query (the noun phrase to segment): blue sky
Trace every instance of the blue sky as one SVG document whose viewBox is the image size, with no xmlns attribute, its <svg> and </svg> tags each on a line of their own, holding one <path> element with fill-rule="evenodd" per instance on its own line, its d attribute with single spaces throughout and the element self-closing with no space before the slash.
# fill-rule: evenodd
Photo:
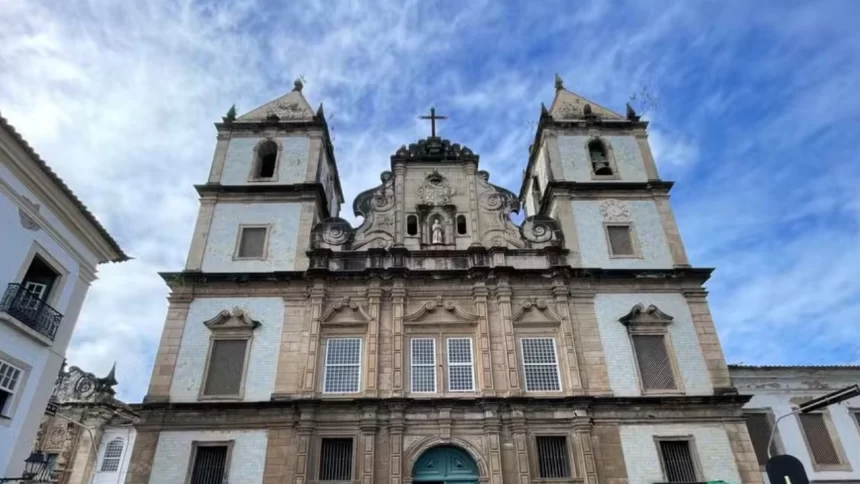
<svg viewBox="0 0 860 484">
<path fill-rule="evenodd" d="M 0 109 L 100 218 L 135 261 L 102 267 L 85 305 L 69 352 L 69 362 L 101 374 L 117 360 L 121 397 L 137 402 L 144 394 L 166 310 L 167 289 L 155 272 L 182 269 L 198 205 L 192 184 L 205 182 L 214 148 L 213 125 L 234 102 L 243 113 L 290 90 L 295 77 L 305 77 L 305 95 L 313 105 L 324 102 L 348 203 L 359 192 L 374 185 L 395 149 L 426 135 L 427 127 L 416 119 L 432 105 L 448 116 L 439 133 L 476 151 L 495 182 L 517 191 L 541 104 L 553 100 L 553 73 L 561 73 L 567 88 L 620 112 L 631 95 L 645 88 L 659 101 L 648 113 L 651 140 L 662 179 L 677 181 L 671 200 L 693 265 L 718 268 L 709 286 L 713 314 L 729 361 L 751 364 L 814 364 L 860 362 L 856 314 L 860 314 L 860 251 L 860 140 L 857 129 L 860 118 L 860 37 L 852 20 L 860 16 L 860 3 L 853 1 L 523 2 L 479 1 L 269 2 L 244 0 L 221 3 L 165 0 L 143 2 L 0 0 Z"/>
</svg>

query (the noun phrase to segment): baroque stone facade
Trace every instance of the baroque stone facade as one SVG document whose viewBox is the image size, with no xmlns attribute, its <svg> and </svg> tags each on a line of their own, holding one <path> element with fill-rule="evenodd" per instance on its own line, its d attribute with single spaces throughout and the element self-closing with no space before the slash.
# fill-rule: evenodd
<svg viewBox="0 0 860 484">
<path fill-rule="evenodd" d="M 702 286 L 711 270 L 690 267 L 667 199 L 672 183 L 660 180 L 647 142 L 646 125 L 629 109 L 625 118 L 564 89 L 558 80 L 555 102 L 541 114 L 519 195 L 492 183 L 490 173 L 481 169 L 479 155 L 462 145 L 434 136 L 396 149 L 378 185 L 358 195 L 352 209 L 363 220 L 357 228 L 339 214 L 343 200 L 335 157 L 322 107 L 313 113 L 297 85 L 292 92 L 245 115 L 218 122 L 218 141 L 208 183 L 197 186 L 201 207 L 185 271 L 162 274 L 171 289 L 170 306 L 141 417 L 127 483 L 204 482 L 196 469 L 201 455 L 215 456 L 228 482 L 304 484 L 334 480 L 360 483 L 461 482 L 511 483 L 552 482 L 624 484 L 682 480 L 699 481 L 762 482 L 740 409 L 746 400 L 733 389 Z M 308 148 L 296 170 L 260 181 L 258 165 L 285 161 L 264 159 L 252 148 L 265 138 Z M 529 212 L 519 226 L 510 217 L 525 205 Z"/>
</svg>

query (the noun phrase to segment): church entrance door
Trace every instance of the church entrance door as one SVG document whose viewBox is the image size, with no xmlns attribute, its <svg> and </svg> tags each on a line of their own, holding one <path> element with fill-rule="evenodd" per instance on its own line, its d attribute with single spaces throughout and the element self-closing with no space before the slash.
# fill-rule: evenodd
<svg viewBox="0 0 860 484">
<path fill-rule="evenodd" d="M 473 458 L 466 452 L 458 447 L 450 446 L 440 446 L 429 449 L 419 458 L 414 467 L 412 473 L 413 482 L 424 484 L 476 484 L 479 479 L 478 467 Z"/>
</svg>

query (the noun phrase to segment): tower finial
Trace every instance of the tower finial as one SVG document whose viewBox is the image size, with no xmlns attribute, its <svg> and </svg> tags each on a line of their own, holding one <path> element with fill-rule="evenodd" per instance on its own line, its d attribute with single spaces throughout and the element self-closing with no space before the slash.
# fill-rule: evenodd
<svg viewBox="0 0 860 484">
<path fill-rule="evenodd" d="M 223 118 L 222 118 L 225 123 L 229 124 L 236 120 L 236 110 L 235 105 L 234 103 Z"/>
<path fill-rule="evenodd" d="M 557 72 L 555 75 L 555 89 L 558 90 L 564 89 L 563 81 L 561 77 Z"/>
<path fill-rule="evenodd" d="M 303 83 L 301 79 L 302 78 L 297 78 L 294 82 L 294 91 L 298 91 L 301 92 L 303 88 Z"/>
</svg>

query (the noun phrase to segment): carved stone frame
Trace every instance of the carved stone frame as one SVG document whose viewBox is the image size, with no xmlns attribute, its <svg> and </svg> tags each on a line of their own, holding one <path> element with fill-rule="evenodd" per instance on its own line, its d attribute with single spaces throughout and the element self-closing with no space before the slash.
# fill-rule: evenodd
<svg viewBox="0 0 860 484">
<path fill-rule="evenodd" d="M 243 399 L 254 330 L 260 326 L 259 322 L 251 319 L 244 311 L 236 307 L 232 311 L 224 310 L 214 317 L 203 323 L 210 331 L 209 345 L 203 369 L 203 375 L 198 393 L 198 400 L 227 400 L 234 401 Z M 205 395 L 205 390 L 210 370 L 210 359 L 215 342 L 221 340 L 245 340 L 245 351 L 238 393 L 233 395 Z"/>
<path fill-rule="evenodd" d="M 237 232 L 237 236 L 234 248 L 233 261 L 244 261 L 259 260 L 264 261 L 268 259 L 268 246 L 272 230 L 272 224 L 240 224 Z M 260 257 L 243 257 L 239 255 L 242 241 L 242 237 L 244 230 L 249 228 L 261 228 L 265 230 L 262 252 Z"/>
<path fill-rule="evenodd" d="M 437 206 L 423 205 L 418 205 L 418 215 L 420 244 L 422 248 L 447 248 L 456 246 L 456 217 L 457 213 L 456 206 L 452 205 Z M 432 222 L 438 217 L 443 228 L 443 244 L 432 244 Z"/>
<path fill-rule="evenodd" d="M 665 482 L 669 481 L 666 469 L 666 465 L 662 455 L 661 442 L 668 441 L 680 441 L 687 442 L 690 450 L 690 454 L 696 477 L 696 481 L 703 481 L 703 475 L 702 468 L 698 454 L 695 438 L 693 435 L 685 435 L 681 436 L 654 436 L 654 441 L 657 452 L 658 458 L 660 462 L 661 470 Z"/>
<path fill-rule="evenodd" d="M 590 175 L 592 180 L 619 180 L 620 176 L 617 165 L 612 145 L 603 137 L 595 135 L 591 135 L 586 139 L 584 147 Z M 600 141 L 605 149 L 607 160 L 612 171 L 612 175 L 601 175 L 595 174 L 593 162 L 592 163 L 589 145 L 594 140 Z"/>
<path fill-rule="evenodd" d="M 634 222 L 630 221 L 622 222 L 603 221 L 603 225 L 608 254 L 610 259 L 643 259 Z M 614 254 L 609 233 L 609 227 L 627 227 L 633 252 L 632 254 Z"/>
<path fill-rule="evenodd" d="M 278 181 L 279 170 L 283 151 L 282 143 L 277 139 L 268 137 L 260 140 L 255 146 L 253 152 L 253 156 L 251 164 L 251 168 L 248 177 L 248 182 L 261 182 L 270 183 Z M 277 145 L 276 160 L 272 177 L 259 177 L 258 175 L 261 161 L 258 152 L 259 148 L 267 141 L 273 142 Z"/>
<path fill-rule="evenodd" d="M 358 470 L 358 446 L 359 440 L 355 435 L 336 430 L 330 431 L 323 429 L 318 429 L 313 437 L 312 458 L 307 460 L 309 468 L 306 475 L 311 476 L 310 482 L 326 482 L 319 480 L 320 468 L 322 457 L 322 439 L 335 438 L 352 439 L 352 454 L 350 474 L 351 480 L 338 482 L 360 482 L 356 477 Z"/>
<path fill-rule="evenodd" d="M 812 414 L 816 414 L 821 415 L 827 432 L 837 456 L 840 460 L 840 464 L 818 464 L 815 459 L 812 446 L 810 443 L 802 423 L 800 415 L 796 415 L 794 419 L 798 427 L 807 449 L 810 461 L 814 471 L 818 472 L 835 471 L 851 472 L 852 468 L 850 462 L 847 457 L 838 432 L 832 421 L 830 409 L 825 408 L 821 410 L 810 412 Z"/>
<path fill-rule="evenodd" d="M 618 319 L 627 329 L 629 342 L 637 377 L 642 395 L 676 395 L 685 393 L 682 375 L 678 366 L 677 359 L 668 326 L 675 319 L 652 304 L 646 308 L 642 303 L 634 305 L 628 314 Z M 676 388 L 672 389 L 646 389 L 636 353 L 634 337 L 638 335 L 649 335 L 662 336 Z"/>
<path fill-rule="evenodd" d="M 198 441 L 194 440 L 191 445 L 191 451 L 186 473 L 185 484 L 191 484 L 191 481 L 194 467 L 194 463 L 197 457 L 197 452 L 200 447 L 211 447 L 226 446 L 227 448 L 224 469 L 224 475 L 229 481 L 229 474 L 233 447 L 235 442 L 234 440 L 222 441 Z"/>
<path fill-rule="evenodd" d="M 574 446 L 576 439 L 570 433 L 560 428 L 560 430 L 540 431 L 529 434 L 528 441 L 529 455 L 533 456 L 529 460 L 529 465 L 531 468 L 532 482 L 566 482 L 569 480 L 578 480 L 584 477 L 578 467 L 578 455 L 575 451 Z M 538 453 L 537 440 L 538 437 L 565 437 L 565 442 L 566 452 L 568 456 L 568 460 L 570 475 L 564 478 L 546 478 L 540 477 L 540 457 Z"/>
</svg>

